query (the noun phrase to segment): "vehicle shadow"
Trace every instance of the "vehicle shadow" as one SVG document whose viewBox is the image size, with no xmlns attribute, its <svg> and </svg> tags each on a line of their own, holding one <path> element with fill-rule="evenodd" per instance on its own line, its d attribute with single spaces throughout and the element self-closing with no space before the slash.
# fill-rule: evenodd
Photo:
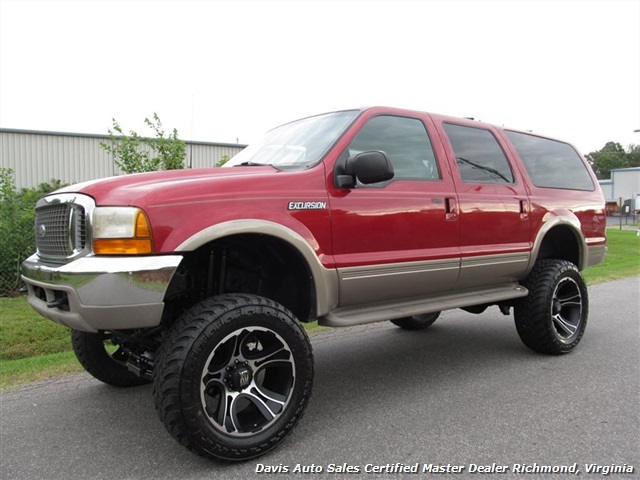
<svg viewBox="0 0 640 480">
<path fill-rule="evenodd" d="M 255 475 L 256 462 L 291 464 L 319 458 L 358 458 L 363 455 L 352 449 L 380 449 L 379 438 L 386 437 L 401 448 L 406 436 L 416 436 L 429 429 L 433 443 L 444 433 L 442 425 L 454 423 L 461 413 L 458 400 L 462 395 L 478 398 L 477 409 L 465 413 L 475 418 L 481 417 L 484 404 L 504 400 L 504 375 L 516 377 L 531 370 L 553 368 L 558 359 L 534 354 L 520 343 L 512 319 L 496 314 L 474 316 L 461 312 L 448 312 L 431 327 L 423 331 L 405 331 L 386 322 L 318 333 L 311 337 L 315 360 L 315 377 L 313 395 L 304 418 L 283 444 L 260 459 L 237 464 L 214 461 L 194 455 L 178 445 L 161 424 L 155 411 L 150 385 L 124 389 L 106 386 L 86 375 L 75 378 L 54 395 L 38 388 L 22 395 L 40 399 L 37 412 L 27 408 L 16 414 L 31 415 L 19 428 L 29 430 L 43 448 L 33 445 L 40 453 L 19 468 L 26 478 L 100 478 L 102 472 L 121 478 L 177 478 L 206 478 L 214 471 L 223 478 L 244 478 Z M 18 461 L 26 452 L 10 447 L 5 457 Z M 4 470 L 10 474 L 15 467 L 9 461 Z M 9 423 L 4 433 L 11 435 L 13 424 Z"/>
</svg>

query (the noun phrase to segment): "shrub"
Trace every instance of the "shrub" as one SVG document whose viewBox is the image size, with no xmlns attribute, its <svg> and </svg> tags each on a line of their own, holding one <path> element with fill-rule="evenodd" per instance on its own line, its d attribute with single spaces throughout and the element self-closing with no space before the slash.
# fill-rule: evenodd
<svg viewBox="0 0 640 480">
<path fill-rule="evenodd" d="M 117 121 L 113 119 L 113 130 L 108 130 L 110 143 L 100 142 L 100 147 L 113 156 L 116 164 L 124 173 L 135 173 L 179 169 L 184 168 L 184 162 L 186 155 L 186 149 L 185 142 L 179 139 L 177 130 L 174 128 L 170 135 L 165 135 L 160 118 L 155 112 L 152 120 L 145 118 L 144 122 L 154 133 L 156 137 L 141 137 L 132 129 L 127 136 Z"/>
<path fill-rule="evenodd" d="M 20 273 L 20 266 L 23 260 L 35 252 L 34 224 L 35 220 L 35 204 L 40 197 L 64 185 L 58 180 L 53 180 L 49 183 L 43 183 L 35 188 L 16 190 L 14 179 L 14 173 L 12 169 L 0 168 L 0 236 L 2 243 L 0 250 L 0 296 L 7 296 L 17 294 L 21 286 Z"/>
</svg>

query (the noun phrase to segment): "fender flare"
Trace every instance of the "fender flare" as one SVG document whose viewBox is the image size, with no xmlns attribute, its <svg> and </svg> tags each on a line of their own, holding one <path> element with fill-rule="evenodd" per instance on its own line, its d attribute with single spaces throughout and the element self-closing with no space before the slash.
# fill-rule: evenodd
<svg viewBox="0 0 640 480">
<path fill-rule="evenodd" d="M 580 221 L 573 213 L 569 212 L 565 214 L 557 215 L 545 221 L 536 236 L 531 253 L 529 264 L 527 268 L 527 274 L 532 270 L 534 265 L 538 258 L 542 244 L 548 233 L 553 229 L 560 226 L 570 227 L 569 228 L 576 238 L 579 250 L 578 253 L 578 267 L 581 272 L 586 266 L 586 257 L 585 253 L 587 247 L 585 238 L 580 227 Z"/>
<path fill-rule="evenodd" d="M 316 308 L 317 316 L 321 316 L 336 308 L 338 301 L 338 275 L 336 269 L 329 269 L 323 266 L 311 243 L 296 231 L 277 223 L 260 219 L 238 219 L 224 222 L 210 226 L 196 233 L 182 242 L 174 251 L 178 252 L 195 250 L 206 244 L 221 238 L 239 234 L 254 234 L 265 235 L 277 238 L 292 246 L 300 255 L 307 265 L 312 276 L 316 295 Z M 318 246 L 317 242 L 313 240 L 313 245 Z"/>
</svg>

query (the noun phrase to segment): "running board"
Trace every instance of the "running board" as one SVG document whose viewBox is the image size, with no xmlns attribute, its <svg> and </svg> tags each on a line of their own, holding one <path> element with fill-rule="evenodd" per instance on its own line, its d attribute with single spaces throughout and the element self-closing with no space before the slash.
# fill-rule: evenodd
<svg viewBox="0 0 640 480">
<path fill-rule="evenodd" d="M 318 319 L 318 325 L 336 327 L 343 327 L 375 322 L 433 312 L 477 305 L 492 304 L 503 301 L 528 296 L 528 290 L 515 282 L 500 286 L 494 286 L 488 289 L 451 292 L 426 298 L 415 298 L 389 302 L 383 302 L 358 306 L 341 307 Z"/>
</svg>

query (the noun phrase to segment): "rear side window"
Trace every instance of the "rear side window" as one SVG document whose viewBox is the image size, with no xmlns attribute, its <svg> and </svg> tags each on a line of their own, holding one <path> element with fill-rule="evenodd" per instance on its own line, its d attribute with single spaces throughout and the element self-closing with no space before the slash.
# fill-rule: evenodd
<svg viewBox="0 0 640 480">
<path fill-rule="evenodd" d="M 515 147 L 532 181 L 537 187 L 591 191 L 595 188 L 593 182 L 584 163 L 574 148 L 565 143 L 519 132 L 505 131 L 506 135 Z"/>
<path fill-rule="evenodd" d="M 510 184 L 514 182 L 513 174 L 504 152 L 491 132 L 485 129 L 445 123 L 444 127 L 454 152 L 456 161 L 462 180 L 469 183 Z"/>
</svg>

